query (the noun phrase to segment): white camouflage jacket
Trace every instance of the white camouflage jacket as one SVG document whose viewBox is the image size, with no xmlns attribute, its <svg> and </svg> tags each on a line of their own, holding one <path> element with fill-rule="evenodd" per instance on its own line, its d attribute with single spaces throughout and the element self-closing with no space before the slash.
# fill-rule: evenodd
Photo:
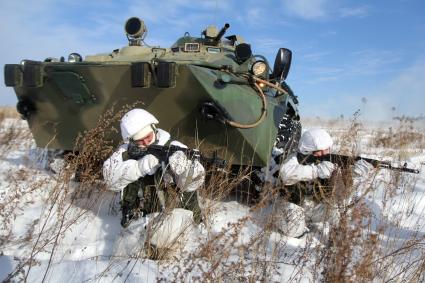
<svg viewBox="0 0 425 283">
<path fill-rule="evenodd" d="M 131 159 L 124 161 L 122 155 L 128 148 L 128 144 L 124 143 L 103 163 L 103 175 L 104 179 L 107 184 L 109 189 L 113 191 L 121 191 L 129 184 L 136 181 L 145 175 L 141 171 L 139 167 L 139 161 Z M 205 170 L 201 163 L 196 160 L 192 168 L 192 161 L 187 159 L 186 155 L 183 152 L 179 151 L 173 154 L 169 159 L 169 168 L 175 177 L 175 181 L 177 186 L 184 191 L 194 191 L 203 185 L 205 177 Z M 162 129 L 158 129 L 157 135 L 158 141 L 157 145 L 165 145 L 170 138 L 170 134 Z M 187 148 L 186 146 L 177 141 L 173 141 L 169 144 Z M 159 169 L 159 165 L 147 173 L 149 175 L 153 175 Z M 192 171 L 191 182 L 186 182 L 188 175 Z M 146 156 L 142 158 L 150 158 Z"/>
<path fill-rule="evenodd" d="M 331 177 L 332 173 L 337 167 L 329 162 L 322 162 L 318 164 L 314 164 L 304 165 L 299 163 L 296 154 L 292 154 L 279 168 L 279 173 L 280 181 L 285 185 L 292 185 L 298 182 L 305 181 L 312 181 L 318 178 L 323 179 L 327 179 Z M 360 195 L 371 186 L 371 184 L 377 176 L 377 172 L 371 164 L 363 160 L 355 162 L 352 171 L 353 184 L 355 192 L 353 193 L 356 195 Z"/>
</svg>

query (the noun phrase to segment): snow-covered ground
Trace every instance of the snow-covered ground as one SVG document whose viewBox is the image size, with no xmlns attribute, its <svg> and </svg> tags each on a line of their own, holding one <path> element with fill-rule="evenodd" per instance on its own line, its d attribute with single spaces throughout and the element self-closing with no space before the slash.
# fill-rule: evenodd
<svg viewBox="0 0 425 283">
<path fill-rule="evenodd" d="M 369 281 L 419 282 L 425 279 L 425 174 L 423 167 L 425 160 L 425 142 L 396 149 L 382 146 L 372 146 L 370 141 L 380 128 L 361 126 L 355 144 L 356 150 L 374 158 L 404 159 L 411 166 L 422 170 L 419 174 L 396 173 L 382 169 L 371 182 L 373 188 L 357 205 L 345 212 L 340 209 L 340 221 L 319 222 L 307 228 L 301 220 L 305 217 L 303 210 L 274 196 L 274 201 L 249 207 L 231 198 L 217 202 L 206 198 L 202 202 L 206 216 L 203 223 L 196 225 L 191 220 L 191 212 L 177 209 L 165 218 L 166 223 L 178 220 L 178 227 L 186 227 L 177 240 L 172 240 L 168 248 L 157 251 L 161 256 L 152 256 L 146 244 L 151 228 L 162 215 L 152 214 L 135 221 L 126 230 L 120 227 L 119 195 L 105 190 L 100 182 L 87 187 L 62 174 L 45 170 L 46 152 L 35 147 L 25 121 L 5 119 L 0 126 L 0 280 L 39 282 L 100 282 L 213 281 L 236 282 L 266 281 L 271 282 L 315 282 L 336 279 L 335 274 L 354 282 Z M 328 126 L 340 149 L 344 149 L 347 126 L 336 123 Z M 166 234 L 163 225 L 159 233 L 153 234 L 157 241 L 166 241 L 160 237 Z"/>
</svg>

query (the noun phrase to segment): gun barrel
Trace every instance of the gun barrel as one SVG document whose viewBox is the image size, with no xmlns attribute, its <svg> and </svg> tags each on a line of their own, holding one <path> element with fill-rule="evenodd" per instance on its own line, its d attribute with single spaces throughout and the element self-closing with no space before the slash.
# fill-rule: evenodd
<svg viewBox="0 0 425 283">
<path fill-rule="evenodd" d="M 417 174 L 421 173 L 420 172 L 418 169 L 408 168 L 407 166 L 399 167 L 391 166 L 393 165 L 381 166 L 380 165 L 377 167 L 381 167 L 396 171 L 412 173 Z"/>
<path fill-rule="evenodd" d="M 223 35 L 224 35 L 226 31 L 230 26 L 227 22 L 217 35 L 215 39 L 215 42 L 218 43 L 221 39 Z"/>
<path fill-rule="evenodd" d="M 391 170 L 405 172 L 419 174 L 419 170 L 418 169 L 408 168 L 406 163 L 405 165 L 401 167 L 397 167 L 392 165 L 391 162 L 386 161 L 382 161 L 368 158 L 358 157 L 359 160 L 362 159 L 371 164 L 375 167 L 378 168 L 385 168 Z"/>
<path fill-rule="evenodd" d="M 411 173 L 418 174 L 421 172 L 417 169 L 415 169 L 404 167 L 391 167 L 390 169 L 398 171 L 406 172 Z"/>
</svg>

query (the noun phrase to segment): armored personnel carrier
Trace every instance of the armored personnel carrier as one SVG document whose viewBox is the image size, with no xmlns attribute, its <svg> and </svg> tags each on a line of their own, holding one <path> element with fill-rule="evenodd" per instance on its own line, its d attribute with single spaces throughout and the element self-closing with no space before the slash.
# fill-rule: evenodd
<svg viewBox="0 0 425 283">
<path fill-rule="evenodd" d="M 240 35 L 224 36 L 230 25 L 226 24 L 219 30 L 214 26 L 208 26 L 198 38 L 186 33 L 169 48 L 147 46 L 144 41 L 147 29 L 143 21 L 135 16 L 126 21 L 125 30 L 129 45 L 104 54 L 89 55 L 84 58 L 78 53 L 70 53 L 67 60 L 51 58 L 41 61 L 24 60 L 19 64 L 7 64 L 4 68 L 4 78 L 6 86 L 14 88 L 18 99 L 17 110 L 28 123 L 38 147 L 73 151 L 77 135 L 96 126 L 99 118 L 112 107 L 116 109 L 139 102 L 140 106 L 154 114 L 160 122 L 159 127 L 169 131 L 173 137 L 192 147 L 207 153 L 214 151 L 220 157 L 235 165 L 264 166 L 268 161 L 273 146 L 285 147 L 294 133 L 286 131 L 299 123 L 296 97 L 285 82 L 291 63 L 291 50 L 279 48 L 273 67 L 262 55 L 253 54 L 251 47 Z M 122 141 L 118 131 L 112 138 L 116 146 Z"/>
</svg>

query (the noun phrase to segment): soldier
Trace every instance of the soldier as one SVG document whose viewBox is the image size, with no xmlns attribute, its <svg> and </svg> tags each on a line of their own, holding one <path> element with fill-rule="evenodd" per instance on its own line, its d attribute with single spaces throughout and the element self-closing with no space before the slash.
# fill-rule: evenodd
<svg viewBox="0 0 425 283">
<path fill-rule="evenodd" d="M 318 178 L 324 180 L 330 178 L 332 173 L 336 168 L 336 165 L 328 161 L 324 161 L 317 164 L 300 164 L 302 160 L 298 160 L 298 154 L 292 154 L 281 166 L 279 170 L 280 174 L 279 175 L 284 185 L 293 185 L 301 181 L 312 181 Z M 308 155 L 311 154 L 315 156 L 320 156 L 329 154 L 333 143 L 332 139 L 328 133 L 321 129 L 310 129 L 303 133 L 299 142 L 298 152 L 304 155 Z"/>
<path fill-rule="evenodd" d="M 120 124 L 121 132 L 124 143 L 103 164 L 103 175 L 106 182 L 111 190 L 121 192 L 122 219 L 120 224 L 124 227 L 127 227 L 130 221 L 136 218 L 142 213 L 147 213 L 159 210 L 164 208 L 164 201 L 157 197 L 159 180 L 155 176 L 160 172 L 167 173 L 160 176 L 161 180 L 165 179 L 167 183 L 174 182 L 178 188 L 178 194 L 185 198 L 185 204 L 191 203 L 191 206 L 195 200 L 197 207 L 196 190 L 203 185 L 205 177 L 205 169 L 199 161 L 190 161 L 182 151 L 178 151 L 170 156 L 168 164 L 161 163 L 154 155 L 149 154 L 138 160 L 128 159 L 127 151 L 130 140 L 135 143 L 142 149 L 154 144 L 159 145 L 167 145 L 170 140 L 170 133 L 156 127 L 159 122 L 152 114 L 145 110 L 141 109 L 133 109 L 124 115 Z M 186 146 L 177 141 L 173 141 L 169 144 L 186 148 Z"/>
<path fill-rule="evenodd" d="M 365 180 L 365 176 L 373 169 L 372 165 L 362 160 L 357 161 L 351 166 L 340 168 L 335 164 L 328 161 L 323 161 L 316 163 L 306 163 L 303 157 L 310 155 L 318 157 L 330 154 L 333 141 L 329 134 L 324 129 L 314 128 L 306 131 L 301 136 L 298 147 L 298 152 L 291 155 L 279 166 L 279 178 L 284 187 L 284 195 L 289 201 L 307 208 L 315 207 L 306 212 L 314 222 L 322 221 L 325 206 L 322 203 L 331 203 L 334 207 L 345 204 L 351 200 L 356 196 L 359 183 Z"/>
</svg>

